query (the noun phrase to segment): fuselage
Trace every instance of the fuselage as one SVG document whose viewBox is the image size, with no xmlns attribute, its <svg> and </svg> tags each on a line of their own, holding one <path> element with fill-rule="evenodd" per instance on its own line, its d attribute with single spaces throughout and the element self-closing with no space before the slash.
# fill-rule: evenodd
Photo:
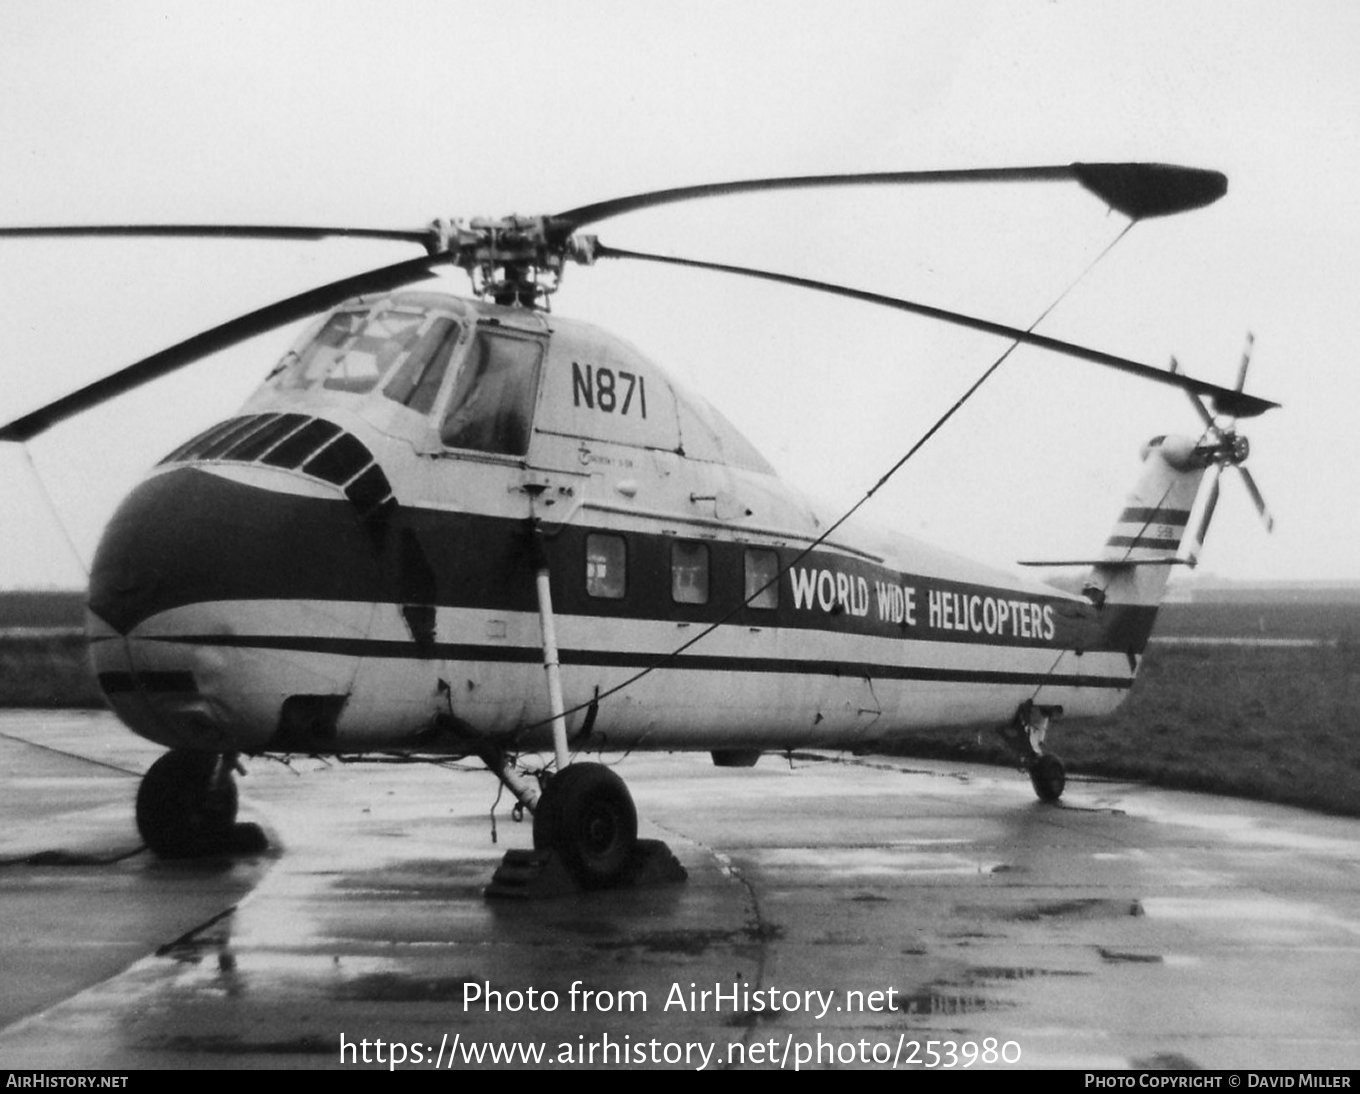
<svg viewBox="0 0 1360 1094">
<path fill-rule="evenodd" d="M 1104 604 L 990 569 L 911 540 L 846 525 L 818 544 L 832 520 L 781 480 L 729 423 L 631 347 L 596 328 L 536 312 L 426 293 L 403 293 L 348 303 L 309 332 L 236 416 L 183 445 L 154 468 L 113 517 L 96 557 L 90 592 L 91 657 L 110 705 L 134 731 L 171 747 L 234 752 L 477 751 L 488 741 L 518 749 L 544 746 L 550 717 L 535 572 L 547 560 L 572 745 L 589 749 L 782 749 L 797 746 L 872 748 L 925 726 L 1003 722 L 1028 698 L 1073 714 L 1108 713 L 1129 688 L 1156 609 L 1146 603 Z"/>
</svg>

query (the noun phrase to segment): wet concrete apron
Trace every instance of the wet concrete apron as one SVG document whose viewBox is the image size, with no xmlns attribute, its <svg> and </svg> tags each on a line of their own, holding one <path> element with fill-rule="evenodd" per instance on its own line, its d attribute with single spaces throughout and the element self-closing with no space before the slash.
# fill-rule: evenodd
<svg viewBox="0 0 1360 1094">
<path fill-rule="evenodd" d="M 1023 775 L 929 763 L 765 758 L 755 770 L 713 769 L 702 756 L 639 756 L 619 766 L 637 801 L 644 835 L 666 840 L 691 874 L 686 885 L 530 902 L 487 902 L 481 892 L 505 849 L 530 845 L 529 825 L 512 823 L 502 800 L 491 842 L 495 782 L 480 771 L 385 765 L 254 764 L 241 785 L 243 803 L 275 836 L 279 859 L 224 867 L 181 885 L 214 910 L 190 933 L 145 918 L 146 955 L 125 971 L 0 1031 L 0 1064 L 13 1067 L 320 1067 L 385 1066 L 393 1047 L 465 1066 L 469 1046 L 542 1045 L 548 1054 L 595 1052 L 594 1064 L 793 1063 L 820 1050 L 805 1066 L 858 1066 L 882 1051 L 928 1063 L 927 1041 L 1014 1046 L 1021 1066 L 1354 1067 L 1360 1060 L 1360 824 L 1291 810 L 1076 780 L 1062 809 L 1037 804 Z M 100 875 L 48 899 L 158 906 L 157 867 L 134 869 L 111 891 Z M 87 740 L 124 748 L 126 735 L 110 722 Z M 239 906 L 221 882 L 223 868 L 234 886 L 264 876 Z M 107 800 L 95 808 L 99 825 L 129 824 Z M 21 889 L 12 866 L 3 875 L 7 908 Z M 92 830 L 74 807 L 56 819 Z"/>
</svg>

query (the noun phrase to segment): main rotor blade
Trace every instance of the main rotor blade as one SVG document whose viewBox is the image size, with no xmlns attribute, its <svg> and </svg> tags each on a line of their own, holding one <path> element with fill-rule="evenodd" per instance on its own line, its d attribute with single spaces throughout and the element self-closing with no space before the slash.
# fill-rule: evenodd
<svg viewBox="0 0 1360 1094">
<path fill-rule="evenodd" d="M 318 240 L 330 237 L 352 237 L 402 241 L 428 245 L 433 237 L 429 229 L 405 230 L 369 228 L 279 225 L 149 224 L 0 227 L 0 238 L 45 237 L 150 237 L 233 238 L 275 240 Z"/>
<path fill-rule="evenodd" d="M 781 177 L 688 186 L 642 193 L 586 205 L 557 214 L 551 221 L 571 231 L 628 212 L 695 199 L 754 192 L 869 185 L 948 184 L 1076 180 L 1116 210 L 1133 219 L 1175 214 L 1210 204 L 1227 193 L 1227 178 L 1219 172 L 1157 163 L 1076 163 L 1068 165 L 1010 168 L 943 170 Z"/>
<path fill-rule="evenodd" d="M 351 297 L 369 293 L 389 291 L 429 276 L 434 263 L 448 258 L 446 254 L 423 256 L 348 277 L 276 302 L 202 332 L 139 361 L 0 427 L 0 441 L 26 442 L 64 420 L 230 346 L 331 307 Z"/>
<path fill-rule="evenodd" d="M 820 281 L 737 266 L 617 249 L 597 242 L 594 253 L 597 258 L 626 258 L 735 274 L 823 292 L 932 318 L 946 323 L 1000 336 L 1067 356 L 1099 364 L 1195 394 L 1211 397 L 1220 411 L 1242 417 L 1255 416 L 1280 405 L 1261 398 L 1099 351 L 987 320 L 932 306 Z"/>
</svg>

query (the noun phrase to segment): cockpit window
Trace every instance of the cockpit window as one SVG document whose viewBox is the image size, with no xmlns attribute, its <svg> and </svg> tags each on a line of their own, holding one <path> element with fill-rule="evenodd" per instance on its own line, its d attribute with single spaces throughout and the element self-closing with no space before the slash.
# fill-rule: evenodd
<svg viewBox="0 0 1360 1094">
<path fill-rule="evenodd" d="M 290 361 L 285 360 L 279 385 L 286 390 L 300 390 L 320 386 L 326 389 L 351 393 L 364 393 L 371 390 L 392 365 L 411 348 L 426 321 L 425 313 L 417 310 L 389 308 L 376 311 L 342 311 L 331 316 L 313 338 Z"/>
<path fill-rule="evenodd" d="M 442 317 L 435 320 L 385 385 L 382 392 L 388 397 L 424 415 L 431 410 L 459 337 L 459 326 L 454 320 Z"/>
<path fill-rule="evenodd" d="M 441 439 L 446 446 L 507 455 L 522 455 L 527 451 L 542 359 L 542 345 L 536 341 L 482 331 L 477 336 L 458 375 L 441 428 Z"/>
</svg>

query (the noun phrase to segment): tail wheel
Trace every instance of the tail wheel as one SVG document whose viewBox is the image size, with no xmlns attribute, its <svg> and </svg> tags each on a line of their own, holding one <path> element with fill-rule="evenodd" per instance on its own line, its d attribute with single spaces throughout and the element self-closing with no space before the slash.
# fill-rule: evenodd
<svg viewBox="0 0 1360 1094">
<path fill-rule="evenodd" d="M 1056 803 L 1060 798 L 1065 788 L 1065 768 L 1062 762 L 1057 756 L 1050 753 L 1045 753 L 1038 756 L 1029 767 L 1029 774 L 1036 794 L 1040 800 L 1049 803 Z"/>
<path fill-rule="evenodd" d="M 588 888 L 604 887 L 618 882 L 626 869 L 637 841 L 637 820 L 635 806 L 623 781 L 610 768 L 594 763 L 576 763 L 557 773 L 548 783 L 539 801 L 534 817 L 534 847 L 555 851 L 579 883 Z"/>
<path fill-rule="evenodd" d="M 222 757 L 217 754 L 175 750 L 160 757 L 145 774 L 139 786 L 136 803 L 136 819 L 139 832 L 150 849 L 160 857 L 179 858 L 214 853 L 224 849 L 232 832 L 238 809 L 237 787 L 229 771 L 220 771 Z"/>
</svg>

